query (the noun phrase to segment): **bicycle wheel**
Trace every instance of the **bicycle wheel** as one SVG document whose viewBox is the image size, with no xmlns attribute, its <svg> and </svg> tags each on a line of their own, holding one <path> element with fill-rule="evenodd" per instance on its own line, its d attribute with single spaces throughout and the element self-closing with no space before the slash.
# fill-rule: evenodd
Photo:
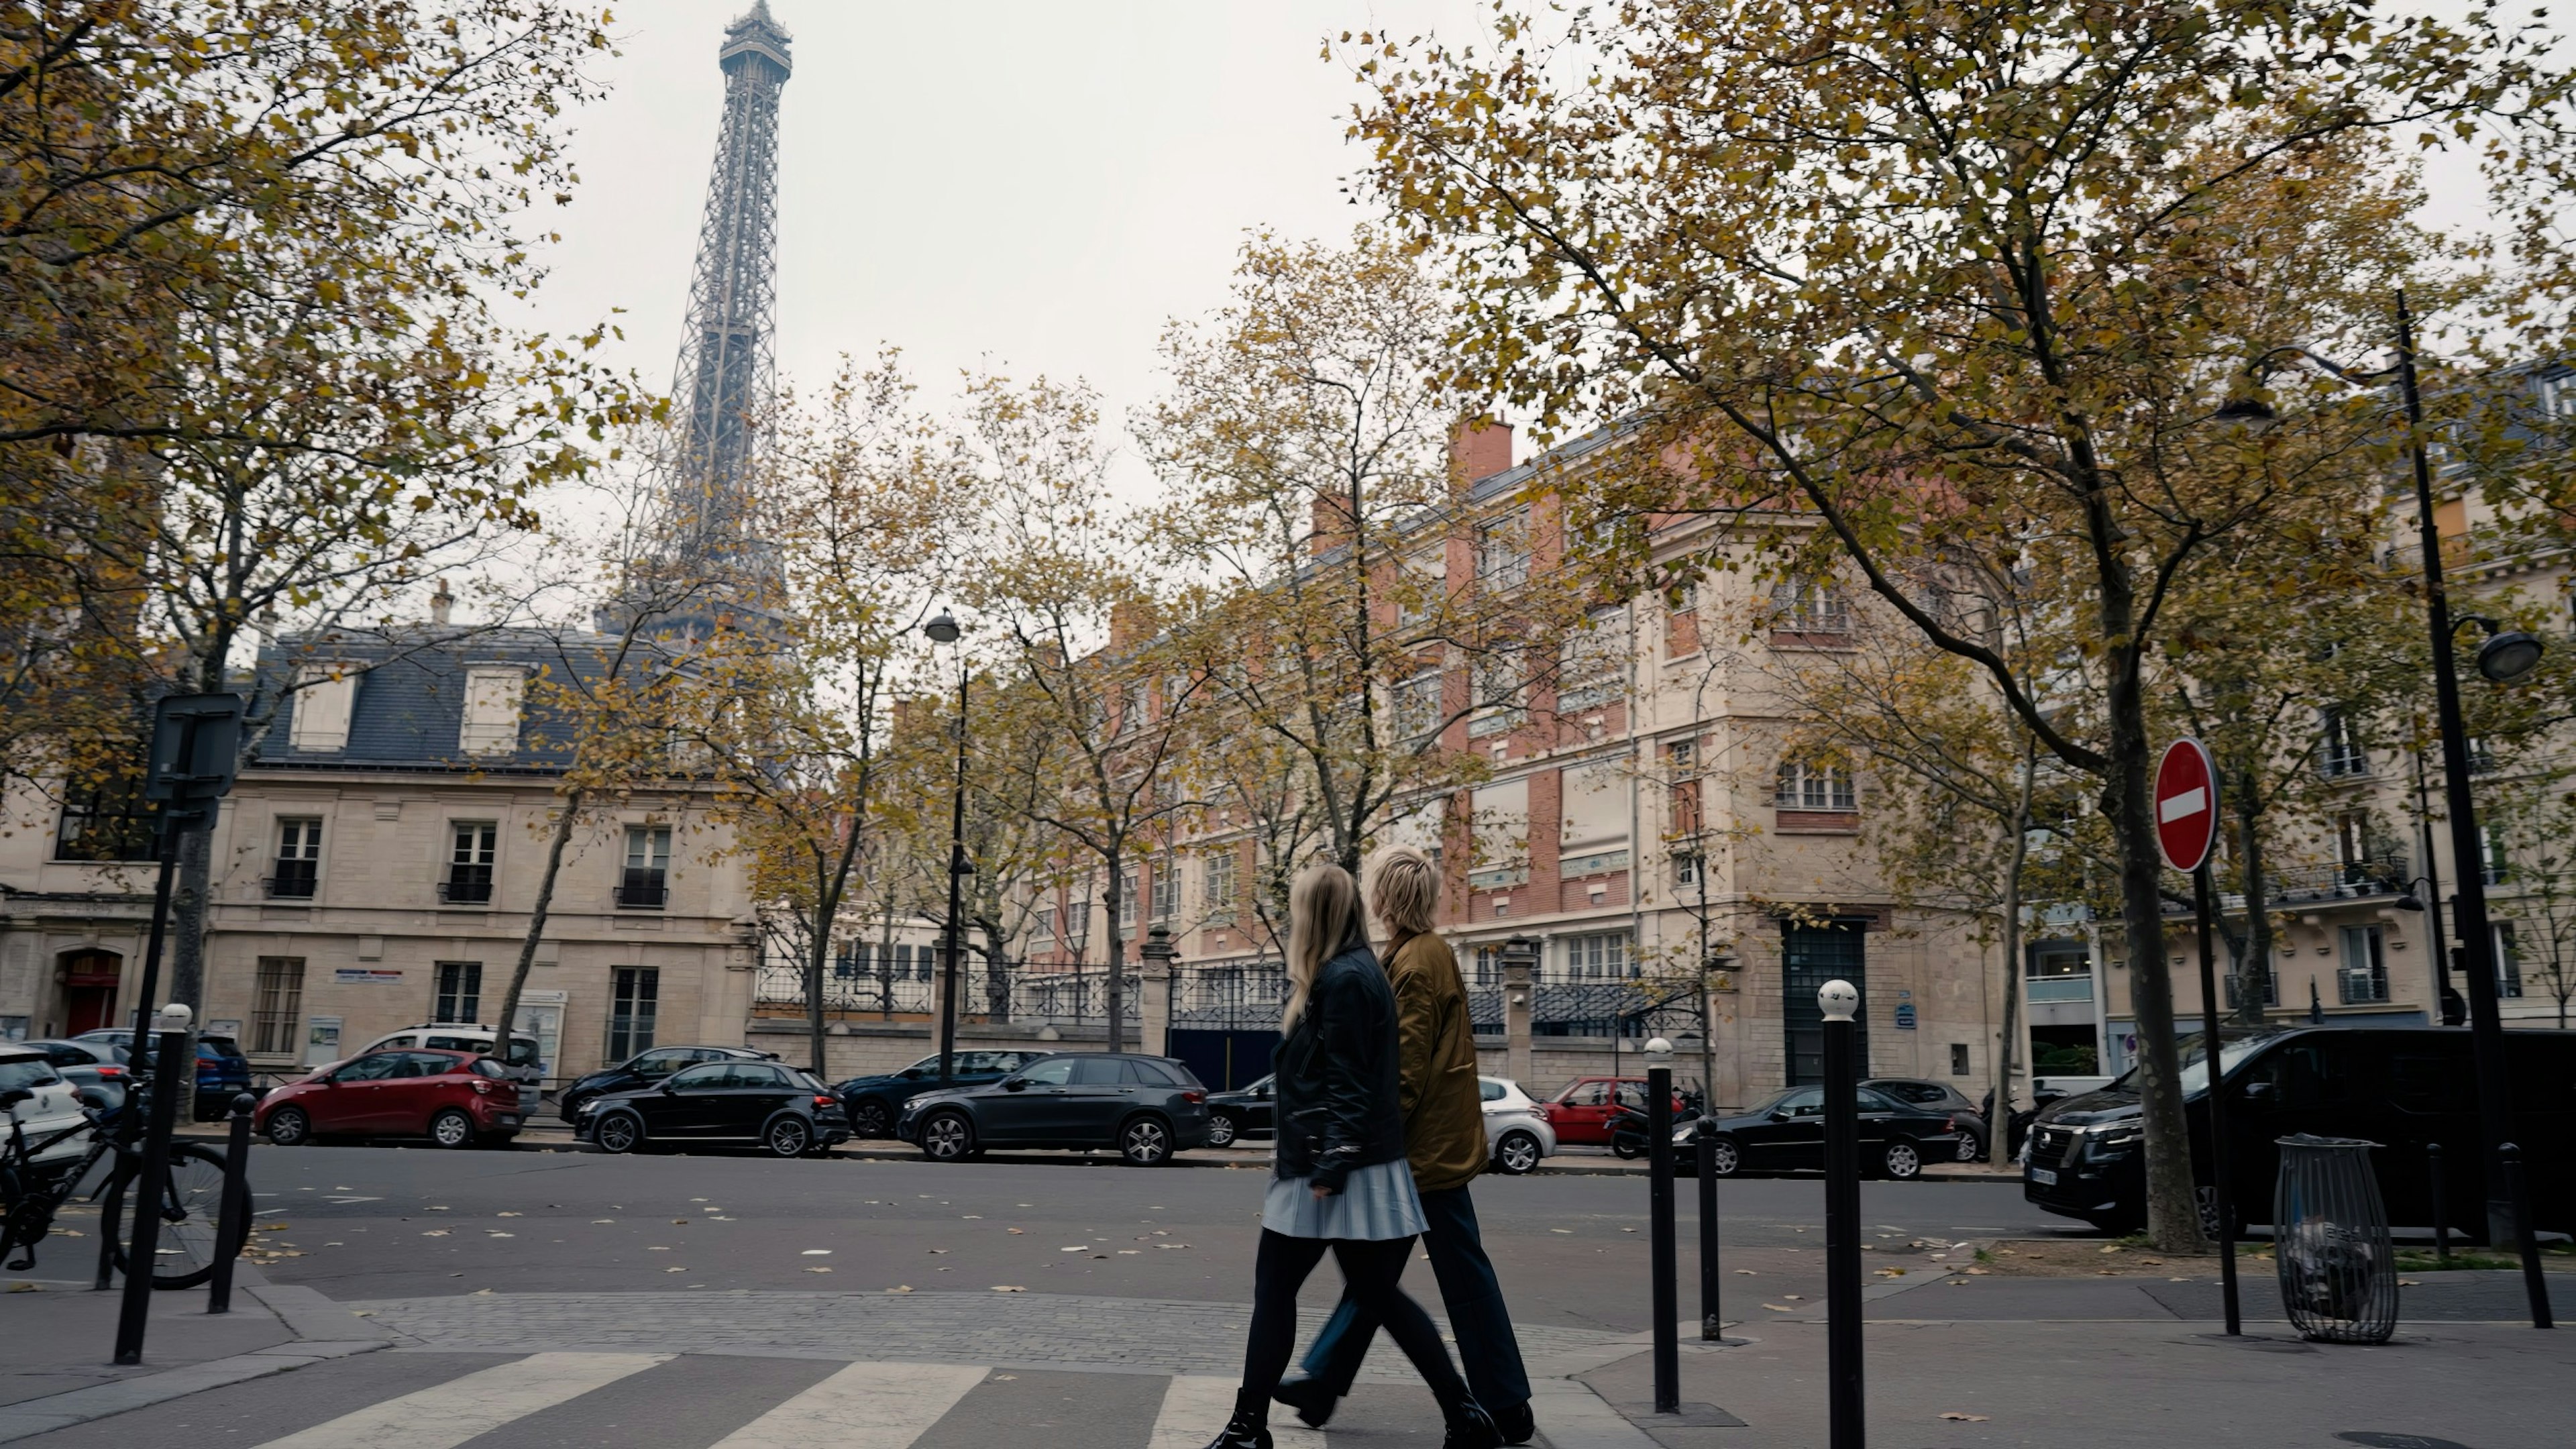
<svg viewBox="0 0 2576 1449">
<path fill-rule="evenodd" d="M 157 1289 L 177 1289 L 197 1286 L 211 1277 L 216 1258 L 225 1160 L 222 1154 L 197 1142 L 171 1145 L 153 1283 Z M 100 1227 L 113 1241 L 117 1269 L 130 1272 L 130 1239 L 122 1218 L 137 1169 L 121 1165 L 102 1196 Z M 228 1244 L 220 1245 L 223 1253 L 237 1257 L 246 1241 L 250 1225 L 246 1212 Z"/>
</svg>

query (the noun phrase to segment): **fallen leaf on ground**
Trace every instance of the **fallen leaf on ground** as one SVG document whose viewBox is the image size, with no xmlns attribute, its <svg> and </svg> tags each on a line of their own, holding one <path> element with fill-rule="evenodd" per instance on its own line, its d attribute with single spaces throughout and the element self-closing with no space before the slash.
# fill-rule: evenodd
<svg viewBox="0 0 2576 1449">
<path fill-rule="evenodd" d="M 1766 1303 L 1761 1306 L 1769 1310 L 1781 1312 L 1793 1312 L 1797 1310 L 1787 1305 Z"/>
<path fill-rule="evenodd" d="M 1898 1268 L 1883 1268 L 1875 1271 L 1877 1276 L 1889 1278 L 1898 1278 L 1905 1275 L 1905 1270 Z"/>
<path fill-rule="evenodd" d="M 1782 1295 L 1788 1300 L 1794 1302 L 1804 1301 L 1803 1295 L 1795 1295 Z"/>
<path fill-rule="evenodd" d="M 1964 1422 L 1989 1422 L 1989 1416 L 1952 1411 L 1945 1411 L 1939 1416 L 1943 1421 Z"/>
<path fill-rule="evenodd" d="M 1549 1230 L 1555 1234 L 1571 1235 L 1572 1230 L 1557 1228 L 1553 1228 Z"/>
<path fill-rule="evenodd" d="M 2119 1244 L 2110 1244 L 2101 1247 L 2098 1251 L 2104 1254 L 2114 1254 L 2124 1251 L 2124 1247 Z"/>
<path fill-rule="evenodd" d="M 687 1225 L 690 1220 L 684 1218 L 671 1220 L 674 1225 Z"/>
<path fill-rule="evenodd" d="M 496 1216 L 506 1218 L 513 1218 L 523 1216 L 523 1213 L 515 1211 L 503 1211 L 496 1214 Z"/>
<path fill-rule="evenodd" d="M 1024 1235 L 1024 1230 L 1016 1228 L 1007 1228 L 1006 1233 L 1013 1235 Z"/>
<path fill-rule="evenodd" d="M 931 1249 L 926 1251 L 931 1255 L 943 1255 L 949 1253 L 951 1250 L 941 1249 Z"/>
<path fill-rule="evenodd" d="M 688 1271 L 685 1267 L 675 1266 L 664 1269 L 666 1273 L 684 1273 Z"/>
<path fill-rule="evenodd" d="M 1964 1270 L 1967 1274 L 1974 1275 L 1985 1275 L 1991 1271 L 1983 1267 L 1970 1267 Z"/>
<path fill-rule="evenodd" d="M 2400 1286 L 2421 1286 L 2418 1280 L 2412 1280 L 2400 1278 L 2398 1281 Z"/>
<path fill-rule="evenodd" d="M 489 1296 L 493 1294 L 495 1290 L 488 1288 L 475 1290 L 473 1294 L 468 1296 Z"/>
<path fill-rule="evenodd" d="M 1736 1274 L 1746 1276 L 1758 1276 L 1757 1270 L 1749 1270 L 1739 1269 L 1734 1271 Z"/>
<path fill-rule="evenodd" d="M 888 1294 L 908 1294 L 914 1291 L 910 1285 L 899 1285 L 885 1290 Z"/>
<path fill-rule="evenodd" d="M 24 1293 L 45 1291 L 39 1284 L 22 1281 L 11 1285 L 7 1291 L 11 1293 Z"/>
<path fill-rule="evenodd" d="M 426 1230 L 419 1235 L 424 1236 L 441 1237 L 450 1235 L 448 1230 Z"/>
<path fill-rule="evenodd" d="M 831 1267 L 827 1266 L 812 1266 L 804 1270 L 810 1273 L 829 1273 L 833 1271 Z"/>
<path fill-rule="evenodd" d="M 1018 1293 L 1027 1291 L 1023 1286 L 1011 1285 L 993 1285 L 992 1291 L 1007 1293 Z"/>
<path fill-rule="evenodd" d="M 2165 1260 L 2153 1259 L 2140 1259 L 2141 1264 L 2147 1266 L 2166 1266 Z"/>
</svg>

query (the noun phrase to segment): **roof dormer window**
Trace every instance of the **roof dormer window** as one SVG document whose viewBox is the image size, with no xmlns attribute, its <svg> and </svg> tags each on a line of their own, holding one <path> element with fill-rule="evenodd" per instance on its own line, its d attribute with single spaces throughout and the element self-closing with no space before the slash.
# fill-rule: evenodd
<svg viewBox="0 0 2576 1449">
<path fill-rule="evenodd" d="M 516 753 L 519 747 L 520 714 L 525 682 L 524 672 L 516 668 L 475 666 L 468 669 L 459 747 L 468 756 L 504 756 Z"/>
</svg>

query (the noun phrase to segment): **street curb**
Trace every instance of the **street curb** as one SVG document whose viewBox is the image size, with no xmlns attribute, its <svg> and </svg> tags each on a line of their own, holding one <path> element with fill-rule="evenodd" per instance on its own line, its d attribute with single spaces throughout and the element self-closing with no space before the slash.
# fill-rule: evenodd
<svg viewBox="0 0 2576 1449">
<path fill-rule="evenodd" d="M 387 1340 L 352 1341 L 302 1341 L 106 1384 L 100 1384 L 0 1407 L 0 1443 L 27 1438 L 217 1388 L 275 1375 L 313 1364 L 386 1348 Z"/>
</svg>

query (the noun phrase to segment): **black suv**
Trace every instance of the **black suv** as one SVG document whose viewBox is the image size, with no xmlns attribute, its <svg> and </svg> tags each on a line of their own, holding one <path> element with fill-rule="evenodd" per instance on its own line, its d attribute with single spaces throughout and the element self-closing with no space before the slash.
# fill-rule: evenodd
<svg viewBox="0 0 2576 1449">
<path fill-rule="evenodd" d="M 578 1127 L 583 1104 L 606 1093 L 626 1092 L 655 1085 L 678 1071 L 701 1063 L 721 1061 L 777 1061 L 777 1054 L 741 1048 L 715 1046 L 664 1046 L 648 1049 L 615 1066 L 585 1075 L 566 1086 L 560 1093 L 560 1117 Z"/>
<path fill-rule="evenodd" d="M 2267 1214 L 2278 1169 L 2278 1138 L 2299 1133 L 2371 1140 L 2370 1160 L 2392 1225 L 2429 1226 L 2433 1220 L 2427 1146 L 2441 1145 L 2452 1168 L 2444 1177 L 2447 1221 L 2478 1235 L 2486 1225 L 2473 1043 L 2465 1027 L 2329 1027 L 2225 1029 L 2221 1060 L 2240 1235 L 2249 1208 Z M 2087 1220 L 2104 1231 L 2127 1231 L 2145 1222 L 2144 1152 L 2137 1069 L 2102 1088 L 2046 1107 L 2033 1127 L 2024 1171 L 2026 1200 L 2053 1213 Z M 2517 1028 L 2503 1034 L 2513 1139 L 2522 1149 L 2536 1226 L 2544 1232 L 2576 1230 L 2576 1032 Z M 2182 1083 L 2197 1180 L 2209 1184 L 2207 1081 L 2200 1035 L 2184 1038 Z M 2201 1189 L 2204 1229 L 2217 1231 L 2213 1192 Z"/>
<path fill-rule="evenodd" d="M 803 1071 L 772 1061 L 748 1059 L 699 1063 L 672 1074 L 654 1086 L 597 1095 L 581 1106 L 574 1135 L 610 1153 L 627 1153 L 649 1145 L 673 1147 L 729 1141 L 757 1143 L 776 1156 L 789 1158 L 820 1152 L 849 1138 L 848 1120 L 830 1089 Z"/>
<path fill-rule="evenodd" d="M 940 1086 L 936 1053 L 896 1072 L 855 1077 L 837 1084 L 833 1090 L 841 1097 L 856 1136 L 863 1138 L 891 1137 L 904 1103 L 914 1096 Z M 994 1083 L 1049 1054 L 1041 1050 L 965 1050 L 951 1053 L 951 1083 L 957 1086 L 979 1086 Z"/>
<path fill-rule="evenodd" d="M 1173 1152 L 1206 1145 L 1210 1121 L 1206 1092 L 1186 1066 L 1176 1060 L 1150 1056 L 1083 1052 L 1052 1055 L 991 1085 L 926 1092 L 908 1099 L 897 1123 L 897 1135 L 936 1161 L 962 1161 L 999 1146 L 1090 1150 L 1115 1148 L 1130 1165 L 1151 1166 L 1166 1162 Z"/>
</svg>

